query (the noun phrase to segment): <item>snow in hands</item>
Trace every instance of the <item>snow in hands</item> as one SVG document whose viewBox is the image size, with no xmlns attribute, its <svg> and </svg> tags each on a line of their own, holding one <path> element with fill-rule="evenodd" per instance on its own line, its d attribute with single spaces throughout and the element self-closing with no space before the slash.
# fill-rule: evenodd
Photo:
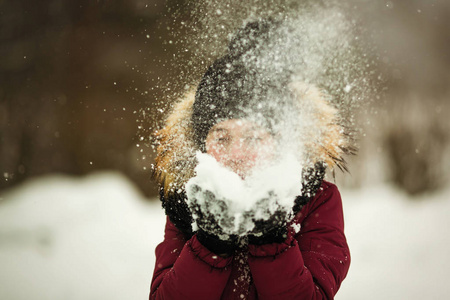
<svg viewBox="0 0 450 300">
<path fill-rule="evenodd" d="M 218 163 L 214 158 L 207 154 L 199 152 L 196 155 L 198 163 L 195 169 L 196 176 L 190 179 L 186 185 L 187 201 L 193 213 L 194 228 L 201 228 L 206 231 L 214 234 L 225 240 L 231 235 L 244 236 L 248 234 L 260 235 L 261 233 L 255 231 L 255 222 L 267 220 L 275 214 L 283 215 L 283 221 L 287 221 L 292 215 L 292 208 L 296 197 L 301 192 L 302 172 L 302 166 L 296 157 L 290 154 L 284 155 L 277 160 L 265 164 L 253 169 L 247 177 L 243 178 L 226 167 Z"/>
</svg>

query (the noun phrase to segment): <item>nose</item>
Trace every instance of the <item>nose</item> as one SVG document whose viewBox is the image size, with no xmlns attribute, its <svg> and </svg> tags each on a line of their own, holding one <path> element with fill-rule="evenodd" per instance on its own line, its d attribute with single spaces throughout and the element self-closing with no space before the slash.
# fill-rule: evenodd
<svg viewBox="0 0 450 300">
<path fill-rule="evenodd" d="M 245 158 L 247 154 L 245 149 L 244 144 L 242 139 L 234 139 L 230 144 L 228 148 L 228 156 L 230 160 L 237 162 L 242 162 Z"/>
</svg>

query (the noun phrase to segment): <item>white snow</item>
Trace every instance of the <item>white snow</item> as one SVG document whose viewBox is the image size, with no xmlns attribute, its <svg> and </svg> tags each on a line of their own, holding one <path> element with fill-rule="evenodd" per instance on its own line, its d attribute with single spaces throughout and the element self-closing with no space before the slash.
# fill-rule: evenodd
<svg viewBox="0 0 450 300">
<path fill-rule="evenodd" d="M 2 196 L 0 206 L 0 299 L 10 300 L 31 299 L 81 299 L 85 300 L 92 299 L 147 299 L 154 263 L 154 248 L 163 237 L 165 219 L 158 202 L 148 204 L 129 181 L 120 174 L 105 174 L 94 175 L 80 179 L 63 176 L 53 176 L 30 181 Z"/>
<path fill-rule="evenodd" d="M 255 170 L 247 177 L 243 179 L 229 169 L 221 165 L 211 156 L 197 151 L 196 155 L 198 163 L 195 169 L 196 176 L 189 181 L 186 186 L 188 193 L 192 185 L 197 185 L 209 190 L 215 194 L 231 201 L 235 206 L 236 211 L 242 211 L 250 209 L 259 200 L 265 197 L 271 192 L 278 196 L 278 200 L 281 205 L 292 207 L 294 199 L 301 189 L 302 185 L 301 181 L 302 167 L 294 155 L 284 154 L 282 159 L 271 164 L 267 164 Z"/>
<path fill-rule="evenodd" d="M 159 201 L 147 203 L 132 184 L 117 173 L 100 173 L 82 178 L 59 176 L 45 177 L 32 180 L 0 196 L 0 299 L 15 300 L 56 300 L 65 299 L 100 300 L 147 299 L 154 265 L 154 248 L 162 240 L 165 220 Z M 426 195 L 412 201 L 405 195 L 387 185 L 378 185 L 357 190 L 341 190 L 346 221 L 346 232 L 352 255 L 352 262 L 349 274 L 337 295 L 336 300 L 368 299 L 406 299 L 410 300 L 437 299 L 446 299 L 449 293 L 450 261 L 447 257 L 450 250 L 449 220 L 450 204 L 450 189 L 431 195 Z"/>
<path fill-rule="evenodd" d="M 217 162 L 214 157 L 197 151 L 196 155 L 198 163 L 195 169 L 196 176 L 190 179 L 186 185 L 188 201 L 200 205 L 203 211 L 209 211 L 213 213 L 218 223 L 223 224 L 219 218 L 223 217 L 229 220 L 228 216 L 234 216 L 234 223 L 224 222 L 222 228 L 226 234 L 234 234 L 243 235 L 248 233 L 255 227 L 251 219 L 242 217 L 248 212 L 254 213 L 255 219 L 267 220 L 281 205 L 287 216 L 294 204 L 295 197 L 300 194 L 302 186 L 302 167 L 297 158 L 292 154 L 285 154 L 282 158 L 253 169 L 250 175 L 243 179 L 236 173 Z M 227 202 L 228 210 L 226 216 L 219 205 L 213 206 L 208 198 L 209 194 L 204 192 L 209 190 L 216 198 Z"/>
<path fill-rule="evenodd" d="M 342 287 L 336 299 L 405 299 L 409 300 L 430 299 L 447 299 L 450 292 L 448 281 L 450 277 L 450 261 L 447 256 L 450 251 L 450 223 L 449 219 L 450 207 L 450 188 L 437 194 L 424 195 L 415 199 L 408 199 L 407 195 L 389 186 L 383 185 L 362 188 L 356 191 L 342 191 L 346 224 L 346 234 L 352 257 L 352 261 L 348 277 L 343 283 Z"/>
</svg>

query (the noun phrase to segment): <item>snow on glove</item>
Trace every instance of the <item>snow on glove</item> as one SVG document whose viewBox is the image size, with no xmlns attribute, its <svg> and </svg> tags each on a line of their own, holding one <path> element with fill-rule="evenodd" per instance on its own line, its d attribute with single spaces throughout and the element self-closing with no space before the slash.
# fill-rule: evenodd
<svg viewBox="0 0 450 300">
<path fill-rule="evenodd" d="M 201 243 L 211 251 L 218 254 L 230 254 L 236 249 L 238 240 L 238 231 L 234 230 L 235 217 L 229 215 L 229 201 L 225 199 L 219 199 L 211 191 L 204 189 L 198 185 L 195 184 L 190 187 L 188 198 L 188 204 L 198 228 L 197 237 Z"/>
<path fill-rule="evenodd" d="M 260 245 L 274 243 L 282 243 L 287 237 L 287 219 L 289 214 L 289 210 L 279 204 L 273 197 L 275 197 L 274 193 L 269 193 L 269 197 L 256 202 L 255 209 L 252 213 L 253 220 L 255 227 L 248 235 L 248 242 L 251 244 Z"/>
</svg>

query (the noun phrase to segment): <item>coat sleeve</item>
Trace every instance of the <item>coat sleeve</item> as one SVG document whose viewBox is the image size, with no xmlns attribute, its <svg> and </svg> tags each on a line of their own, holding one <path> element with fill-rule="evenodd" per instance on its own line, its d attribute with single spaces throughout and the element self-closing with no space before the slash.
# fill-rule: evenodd
<svg viewBox="0 0 450 300">
<path fill-rule="evenodd" d="M 198 300 L 207 299 L 220 299 L 231 272 L 230 264 L 233 257 L 223 258 L 211 252 L 198 241 L 195 234 L 191 239 L 186 241 L 180 231 L 167 219 L 166 224 L 164 241 L 158 245 L 155 251 L 156 257 L 155 267 L 151 285 L 150 300 L 157 299 L 194 299 Z"/>
<path fill-rule="evenodd" d="M 294 234 L 291 230 L 286 241 L 281 244 L 270 244 L 261 246 L 249 245 L 249 264 L 258 295 L 260 300 L 271 299 L 333 299 L 348 271 L 350 262 L 350 255 L 344 232 L 344 227 L 341 197 L 335 185 L 328 183 L 324 183 L 322 192 L 299 212 L 296 219 L 301 225 L 300 233 Z"/>
</svg>

